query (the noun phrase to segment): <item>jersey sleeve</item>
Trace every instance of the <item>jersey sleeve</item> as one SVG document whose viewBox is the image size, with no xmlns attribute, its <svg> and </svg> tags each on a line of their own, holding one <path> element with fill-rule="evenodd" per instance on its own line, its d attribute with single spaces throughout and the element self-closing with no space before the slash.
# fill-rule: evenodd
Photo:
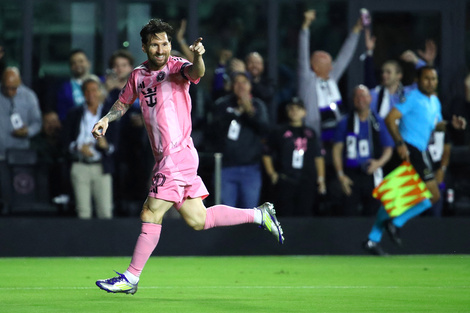
<svg viewBox="0 0 470 313">
<path fill-rule="evenodd" d="M 173 57 L 173 65 L 171 69 L 172 74 L 173 73 L 179 73 L 185 79 L 195 84 L 199 84 L 200 78 L 196 79 L 192 79 L 189 73 L 190 66 L 192 66 L 192 63 L 182 58 L 177 57 Z"/>
<path fill-rule="evenodd" d="M 127 82 L 123 89 L 121 91 L 119 97 L 119 101 L 125 104 L 133 104 L 138 96 L 137 90 L 136 87 L 136 71 L 133 71 L 129 77 Z"/>
</svg>

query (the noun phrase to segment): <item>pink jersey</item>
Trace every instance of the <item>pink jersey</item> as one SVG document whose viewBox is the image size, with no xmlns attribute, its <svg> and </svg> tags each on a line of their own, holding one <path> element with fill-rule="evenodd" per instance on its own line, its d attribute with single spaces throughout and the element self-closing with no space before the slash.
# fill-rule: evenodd
<svg viewBox="0 0 470 313">
<path fill-rule="evenodd" d="M 178 57 L 170 56 L 167 63 L 163 69 L 158 71 L 151 71 L 148 67 L 148 61 L 143 63 L 132 71 L 126 85 L 121 91 L 119 101 L 125 104 L 131 104 L 139 96 L 141 110 L 143 115 L 144 122 L 148 133 L 154 156 L 158 160 L 167 155 L 181 150 L 189 142 L 192 128 L 191 117 L 191 99 L 189 93 L 190 82 L 198 83 L 200 79 L 194 80 L 188 75 L 188 65 L 192 65 L 188 61 Z"/>
</svg>

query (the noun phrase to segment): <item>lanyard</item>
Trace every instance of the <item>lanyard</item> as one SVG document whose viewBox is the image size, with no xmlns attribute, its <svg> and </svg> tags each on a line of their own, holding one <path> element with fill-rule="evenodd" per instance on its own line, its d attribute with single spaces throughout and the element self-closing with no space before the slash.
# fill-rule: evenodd
<svg viewBox="0 0 470 313">
<path fill-rule="evenodd" d="M 13 98 L 10 98 L 10 116 L 13 115 L 13 114 L 15 110 L 15 104 Z"/>
</svg>

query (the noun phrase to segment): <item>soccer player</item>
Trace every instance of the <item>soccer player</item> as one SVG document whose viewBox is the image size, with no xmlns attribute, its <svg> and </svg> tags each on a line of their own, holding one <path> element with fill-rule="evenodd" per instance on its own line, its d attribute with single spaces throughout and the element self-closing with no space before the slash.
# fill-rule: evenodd
<svg viewBox="0 0 470 313">
<path fill-rule="evenodd" d="M 110 279 L 98 280 L 95 284 L 103 290 L 114 293 L 134 294 L 137 290 L 139 278 L 144 266 L 158 243 L 161 231 L 163 215 L 174 205 L 188 225 L 197 230 L 204 230 L 214 227 L 234 225 L 245 223 L 255 223 L 271 232 L 279 243 L 283 243 L 283 232 L 271 203 L 265 203 L 257 208 L 239 209 L 222 205 L 216 205 L 206 209 L 202 201 L 209 193 L 197 173 L 198 163 L 198 155 L 191 138 L 191 103 L 189 92 L 190 81 L 197 84 L 206 71 L 202 56 L 205 50 L 199 37 L 190 47 L 195 59 L 192 64 L 184 59 L 170 56 L 172 27 L 159 19 L 152 19 L 141 30 L 142 49 L 149 59 L 133 70 L 126 85 L 122 90 L 119 98 L 107 114 L 95 124 L 92 132 L 96 139 L 105 135 L 109 123 L 121 117 L 139 96 L 141 109 L 156 162 L 152 175 L 152 185 L 141 212 L 142 230 L 136 244 L 131 262 L 126 272 Z"/>
<path fill-rule="evenodd" d="M 440 197 L 438 186 L 431 167 L 431 163 L 427 158 L 426 150 L 433 130 L 444 131 L 447 122 L 442 120 L 440 101 L 435 94 L 438 82 L 438 77 L 435 68 L 431 66 L 425 66 L 418 69 L 417 76 L 417 82 L 418 88 L 407 93 L 403 102 L 395 105 L 385 119 L 386 125 L 395 143 L 396 150 L 391 159 L 383 170 L 388 173 L 399 165 L 405 160 L 411 163 L 432 195 L 431 199 L 426 199 L 415 205 L 400 215 L 394 218 L 389 217 L 383 206 L 379 209 L 375 222 L 363 247 L 372 254 L 383 255 L 385 254 L 379 243 L 385 228 L 394 242 L 400 246 L 401 240 L 398 230 L 409 220 L 430 208 Z M 461 117 L 453 116 L 452 124 L 455 129 L 464 129 L 467 121 Z"/>
</svg>

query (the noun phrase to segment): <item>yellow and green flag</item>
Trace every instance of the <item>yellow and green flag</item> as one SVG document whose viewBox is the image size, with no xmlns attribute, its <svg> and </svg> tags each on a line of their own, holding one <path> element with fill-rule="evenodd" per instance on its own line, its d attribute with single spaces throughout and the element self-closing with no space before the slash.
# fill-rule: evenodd
<svg viewBox="0 0 470 313">
<path fill-rule="evenodd" d="M 422 180 L 419 175 L 411 164 L 405 160 L 403 163 L 387 175 L 383 180 L 373 191 L 373 197 L 381 201 L 390 217 L 394 217 L 399 216 L 415 205 L 426 199 L 431 198 L 431 192 L 427 189 L 426 185 Z"/>
</svg>

